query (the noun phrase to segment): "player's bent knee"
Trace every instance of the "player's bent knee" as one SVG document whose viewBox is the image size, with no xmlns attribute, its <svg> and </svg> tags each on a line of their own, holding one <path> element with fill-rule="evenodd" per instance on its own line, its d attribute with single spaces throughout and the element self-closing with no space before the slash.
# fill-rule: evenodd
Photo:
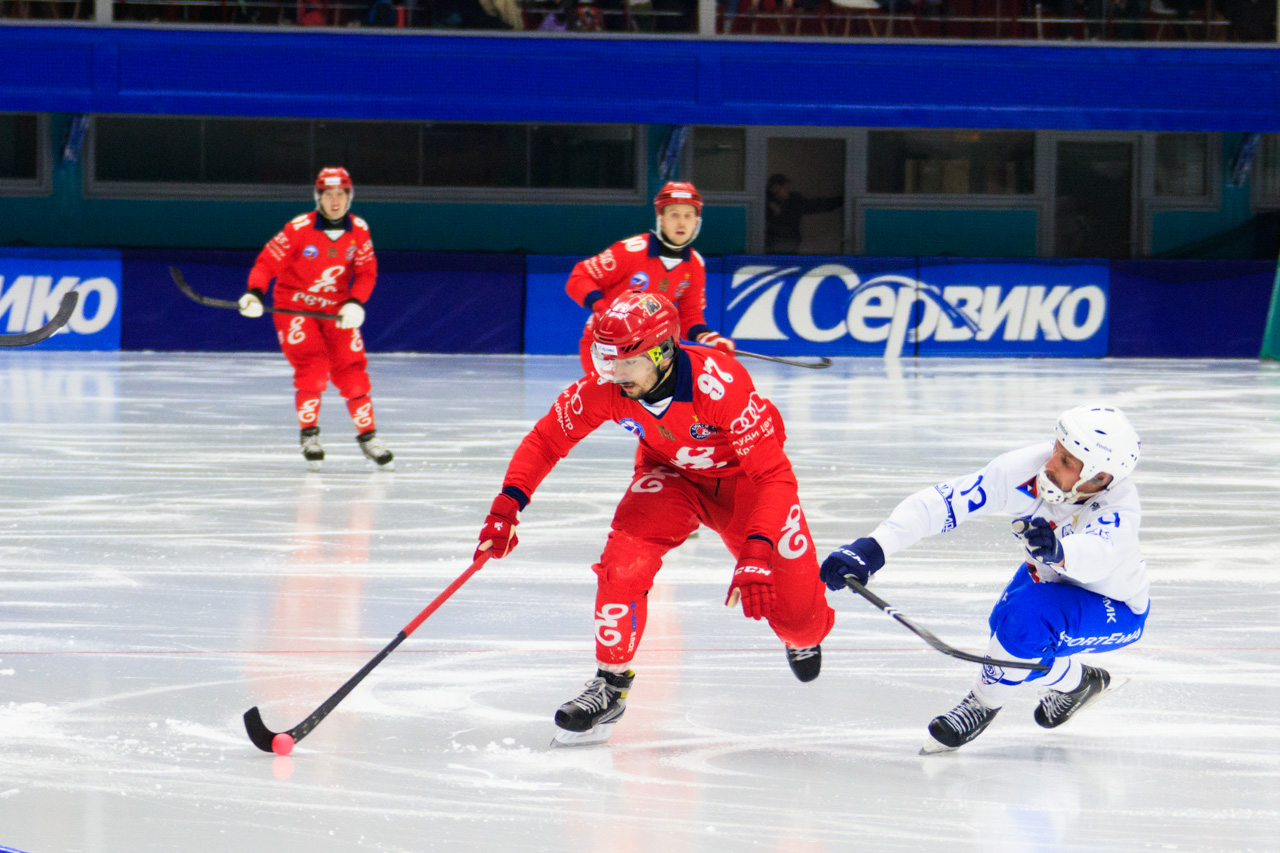
<svg viewBox="0 0 1280 853">
<path fill-rule="evenodd" d="M 1065 618 L 1049 584 L 1037 585 L 1010 591 L 993 610 L 990 620 L 991 631 L 1010 654 L 1026 659 L 1037 659 L 1052 653 L 1057 646 L 1060 633 L 1065 627 Z"/>
<path fill-rule="evenodd" d="M 592 566 L 599 579 L 601 587 L 627 594 L 644 594 L 652 585 L 654 577 L 661 566 L 662 551 L 651 544 L 615 529 L 610 534 L 600 562 Z"/>
</svg>

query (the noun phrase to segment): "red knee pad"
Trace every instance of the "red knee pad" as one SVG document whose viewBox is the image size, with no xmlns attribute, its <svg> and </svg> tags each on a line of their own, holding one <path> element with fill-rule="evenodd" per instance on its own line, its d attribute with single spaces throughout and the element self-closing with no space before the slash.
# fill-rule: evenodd
<svg viewBox="0 0 1280 853">
<path fill-rule="evenodd" d="M 600 562 L 592 566 L 598 577 L 595 617 L 595 631 L 597 658 L 600 662 L 619 665 L 627 663 L 634 657 L 644 630 L 647 617 L 647 593 L 661 564 L 661 549 L 618 530 L 612 530 Z"/>
</svg>

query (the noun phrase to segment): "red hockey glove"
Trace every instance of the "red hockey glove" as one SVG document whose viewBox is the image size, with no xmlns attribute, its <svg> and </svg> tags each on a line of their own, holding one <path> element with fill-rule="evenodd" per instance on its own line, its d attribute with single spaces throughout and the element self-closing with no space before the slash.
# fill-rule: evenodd
<svg viewBox="0 0 1280 853">
<path fill-rule="evenodd" d="M 744 616 L 757 620 L 769 617 L 776 595 L 773 588 L 773 573 L 771 562 L 774 548 L 771 543 L 758 539 L 747 539 L 743 545 L 725 603 L 729 607 L 734 607 L 741 601 Z"/>
<path fill-rule="evenodd" d="M 714 331 L 708 331 L 697 336 L 696 342 L 708 346 L 712 347 L 728 354 L 733 355 L 736 351 L 736 345 L 732 339 L 725 337 Z"/>
<path fill-rule="evenodd" d="M 517 546 L 518 540 L 515 529 L 519 522 L 518 516 L 519 506 L 516 500 L 507 494 L 499 494 L 494 500 L 479 537 L 479 544 L 472 559 L 478 559 L 482 552 L 490 552 L 490 557 L 499 559 L 505 556 Z"/>
</svg>

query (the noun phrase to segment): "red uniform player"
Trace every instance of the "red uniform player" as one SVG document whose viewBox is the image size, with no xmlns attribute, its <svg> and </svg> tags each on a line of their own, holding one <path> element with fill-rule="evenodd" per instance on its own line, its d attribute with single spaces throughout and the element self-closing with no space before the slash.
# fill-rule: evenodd
<svg viewBox="0 0 1280 853">
<path fill-rule="evenodd" d="M 503 558 L 517 543 L 518 517 L 545 476 L 582 439 L 606 421 L 614 421 L 638 436 L 640 444 L 632 481 L 616 509 L 605 549 L 594 569 L 598 579 L 595 619 L 598 672 L 581 695 L 560 708 L 556 715 L 558 743 L 594 743 L 606 738 L 622 711 L 635 674 L 629 669 L 646 624 L 647 595 L 664 556 L 703 524 L 716 531 L 737 561 L 726 604 L 741 607 L 747 617 L 765 620 L 784 643 L 791 668 L 802 682 L 820 674 L 821 642 L 833 625 L 834 613 L 826 602 L 810 531 L 798 501 L 796 480 L 784 449 L 785 429 L 776 407 L 757 392 L 747 371 L 729 355 L 710 347 L 680 347 L 677 309 L 661 294 L 631 292 L 617 299 L 593 327 L 595 370 L 565 390 L 518 447 L 480 535 L 477 552 Z"/>
<path fill-rule="evenodd" d="M 318 418 L 322 394 L 331 380 L 345 399 L 357 432 L 357 441 L 364 455 L 382 469 L 394 469 L 393 455 L 376 435 L 366 356 L 359 329 L 365 318 L 364 306 L 375 285 L 377 266 L 369 230 L 364 220 L 348 213 L 353 195 L 352 179 L 345 168 L 322 168 L 315 183 L 316 211 L 296 217 L 265 246 L 249 275 L 248 289 L 239 302 L 241 315 L 254 318 L 263 315 L 263 297 L 274 278 L 273 306 L 333 314 L 333 321 L 283 313 L 273 314 L 281 349 L 294 369 L 295 404 L 301 433 L 302 452 L 312 470 L 318 470 L 325 455 L 319 440 Z"/>
<path fill-rule="evenodd" d="M 587 321 L 580 344 L 580 359 L 584 372 L 591 373 L 592 331 L 603 313 L 619 296 L 629 291 L 643 291 L 661 294 L 678 306 L 680 327 L 689 339 L 732 353 L 736 350 L 733 341 L 711 330 L 704 317 L 706 302 L 706 272 L 704 259 L 691 246 L 701 227 L 702 197 L 691 182 L 668 182 L 655 197 L 654 204 L 657 216 L 655 230 L 619 241 L 601 253 L 578 263 L 566 283 L 566 291 L 574 301 L 593 312 Z"/>
</svg>

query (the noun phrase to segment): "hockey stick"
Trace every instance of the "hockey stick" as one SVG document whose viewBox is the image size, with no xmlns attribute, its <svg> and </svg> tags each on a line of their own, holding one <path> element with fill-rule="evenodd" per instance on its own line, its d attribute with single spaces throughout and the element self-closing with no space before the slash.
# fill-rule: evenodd
<svg viewBox="0 0 1280 853">
<path fill-rule="evenodd" d="M 78 303 L 79 294 L 73 290 L 68 292 L 63 296 L 58 309 L 54 315 L 46 324 L 35 330 L 27 333 L 8 335 L 0 335 L 0 347 L 21 347 L 37 343 L 50 337 L 68 322 Z"/>
<path fill-rule="evenodd" d="M 799 367 L 815 369 L 825 369 L 832 365 L 832 359 L 828 357 L 818 357 L 818 361 L 802 361 L 786 358 L 757 354 L 739 349 L 735 351 L 735 356 L 742 356 L 780 363 Z"/>
<path fill-rule="evenodd" d="M 170 266 L 169 271 L 174 282 L 183 293 L 197 303 L 210 307 L 224 308 L 239 311 L 239 306 L 238 302 L 210 297 L 199 294 L 190 287 L 179 269 L 174 266 Z M 288 314 L 335 321 L 339 319 L 338 315 L 297 309 L 279 308 L 263 305 L 264 312 Z"/>
<path fill-rule="evenodd" d="M 923 639 L 936 650 L 953 657 L 967 661 L 1013 669 L 1023 669 L 1035 671 L 1049 671 L 1050 665 L 1020 661 L 1006 661 L 968 653 L 958 650 L 942 641 L 930 632 L 916 625 L 908 618 L 886 602 L 871 592 L 852 575 L 846 575 L 844 579 L 849 588 L 866 599 L 889 616 Z"/>
<path fill-rule="evenodd" d="M 285 733 L 296 743 L 306 736 L 384 659 L 393 651 L 431 615 L 490 558 L 487 552 L 479 557 L 423 610 L 399 632 L 397 636 L 359 671 L 303 721 Z M 255 746 L 266 752 L 273 752 L 273 741 L 279 733 L 272 731 L 265 726 L 258 707 L 254 706 L 244 714 L 244 722 L 248 736 Z"/>
</svg>

